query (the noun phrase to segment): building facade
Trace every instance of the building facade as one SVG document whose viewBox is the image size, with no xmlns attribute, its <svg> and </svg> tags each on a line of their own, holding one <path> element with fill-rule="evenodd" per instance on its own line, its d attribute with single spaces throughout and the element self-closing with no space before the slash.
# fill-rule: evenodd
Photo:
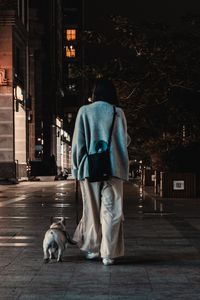
<svg viewBox="0 0 200 300">
<path fill-rule="evenodd" d="M 52 173 L 60 172 L 62 168 L 61 160 L 62 146 L 60 132 L 62 130 L 63 122 L 59 113 L 59 104 L 63 96 L 63 41 L 62 35 L 63 17 L 63 8 L 61 0 L 46 0 L 42 1 L 33 1 L 32 5 L 37 12 L 38 21 L 35 21 L 33 25 L 32 33 L 37 36 L 37 28 L 38 24 L 41 24 L 41 34 L 38 47 L 35 47 L 35 52 L 34 59 L 36 71 L 39 76 L 36 77 L 35 102 L 35 112 L 36 110 L 35 127 L 36 136 L 35 145 L 35 160 L 41 161 L 41 168 L 38 168 L 38 175 L 56 175 Z M 48 166 L 52 157 L 55 158 L 57 168 L 57 172 L 52 172 L 52 168 Z M 41 174 L 39 169 L 43 172 Z"/>
<path fill-rule="evenodd" d="M 82 38 L 82 33 L 84 29 L 84 1 L 73 0 L 75 1 L 65 1 L 63 9 L 64 14 L 63 21 L 63 38 L 64 42 L 63 47 L 63 68 L 64 90 L 64 96 L 61 103 L 62 117 L 64 121 L 64 129 L 67 133 L 68 139 L 67 152 L 67 167 L 70 168 L 71 164 L 71 144 L 73 133 L 76 116 L 78 111 L 79 107 L 86 103 L 85 92 L 85 83 L 82 75 L 80 71 L 83 67 L 84 61 L 84 49 L 81 42 Z"/>
<path fill-rule="evenodd" d="M 27 117 L 26 119 L 27 111 L 26 103 L 28 98 L 28 78 L 29 74 L 28 63 L 28 20 L 27 16 L 28 12 L 28 1 L 24 0 L 25 1 L 9 1 L 8 5 L 6 1 L 0 1 L 1 10 L 0 11 L 0 179 L 7 179 L 16 180 L 20 178 L 26 177 L 27 171 Z"/>
<path fill-rule="evenodd" d="M 64 95 L 63 88 L 63 11 L 62 0 L 43 0 L 42 2 L 38 0 L 0 0 L 0 179 L 18 180 L 19 179 L 27 178 L 27 167 L 30 162 L 38 162 L 36 170 L 37 175 L 54 175 L 62 170 L 66 165 L 66 158 L 64 154 L 67 142 L 67 135 L 63 128 L 63 123 L 60 106 L 61 101 Z M 49 165 L 54 157 L 57 168 L 53 168 Z"/>
</svg>

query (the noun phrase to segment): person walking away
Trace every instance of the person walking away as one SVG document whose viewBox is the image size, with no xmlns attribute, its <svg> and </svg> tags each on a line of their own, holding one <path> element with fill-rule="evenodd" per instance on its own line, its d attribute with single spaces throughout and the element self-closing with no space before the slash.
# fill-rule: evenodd
<svg viewBox="0 0 200 300">
<path fill-rule="evenodd" d="M 73 240 L 76 241 L 81 250 L 86 252 L 86 259 L 92 259 L 101 256 L 104 265 L 110 265 L 114 263 L 114 259 L 124 255 L 123 214 L 123 182 L 128 180 L 129 176 L 129 163 L 127 147 L 130 141 L 127 131 L 127 125 L 125 116 L 123 110 L 118 107 L 118 101 L 115 87 L 111 81 L 107 79 L 98 79 L 94 85 L 92 97 L 93 103 L 81 107 L 77 115 L 72 143 L 72 176 L 80 182 L 83 205 L 82 217 L 75 231 Z M 116 110 L 110 144 L 110 158 L 111 172 L 112 176 L 105 180 L 94 182 L 89 182 L 88 155 L 106 150 L 108 143 L 110 129 L 112 125 L 113 115 L 113 110 Z"/>
</svg>

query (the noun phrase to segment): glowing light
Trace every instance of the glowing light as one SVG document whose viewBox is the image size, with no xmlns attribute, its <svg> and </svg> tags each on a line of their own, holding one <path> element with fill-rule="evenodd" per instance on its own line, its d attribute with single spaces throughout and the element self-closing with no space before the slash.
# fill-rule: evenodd
<svg viewBox="0 0 200 300">
<path fill-rule="evenodd" d="M 76 40 L 76 29 L 67 29 L 66 32 L 66 39 L 69 41 Z"/>
</svg>

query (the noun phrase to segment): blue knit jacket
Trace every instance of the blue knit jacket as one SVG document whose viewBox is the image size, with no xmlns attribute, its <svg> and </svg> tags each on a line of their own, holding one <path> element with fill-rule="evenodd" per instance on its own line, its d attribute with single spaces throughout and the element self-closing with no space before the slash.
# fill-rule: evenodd
<svg viewBox="0 0 200 300">
<path fill-rule="evenodd" d="M 74 133 L 72 143 L 72 177 L 82 180 L 88 177 L 88 164 L 87 153 L 92 154 L 98 151 L 104 150 L 107 146 L 111 126 L 113 117 L 113 106 L 105 101 L 98 101 L 91 104 L 82 106 L 79 110 L 76 120 Z M 130 141 L 130 139 L 127 133 L 127 125 L 125 116 L 123 110 L 117 107 L 116 110 L 117 114 L 116 114 L 114 126 L 112 134 L 110 149 L 111 165 L 112 175 L 124 180 L 128 180 L 129 170 L 129 163 L 127 147 Z"/>
</svg>

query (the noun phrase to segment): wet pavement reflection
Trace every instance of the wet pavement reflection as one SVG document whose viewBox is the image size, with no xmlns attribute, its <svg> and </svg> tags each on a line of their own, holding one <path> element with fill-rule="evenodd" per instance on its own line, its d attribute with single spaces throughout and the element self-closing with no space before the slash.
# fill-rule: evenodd
<svg viewBox="0 0 200 300">
<path fill-rule="evenodd" d="M 200 275 L 200 199 L 193 200 L 183 199 L 167 199 L 161 200 L 151 196 L 146 187 L 141 186 L 139 182 L 130 182 L 124 184 L 124 214 L 125 256 L 116 260 L 116 264 L 108 268 L 102 265 L 101 260 L 90 261 L 86 260 L 83 253 L 75 246 L 69 245 L 65 251 L 63 262 L 59 264 L 54 261 L 48 264 L 43 264 L 43 256 L 42 243 L 45 231 L 49 228 L 51 215 L 55 218 L 66 217 L 67 231 L 72 235 L 76 227 L 77 210 L 81 216 L 81 199 L 77 209 L 75 203 L 75 182 L 66 180 L 66 182 L 41 182 L 23 183 L 19 185 L 7 187 L 0 187 L 0 242 L 0 299 L 23 300 L 27 299 L 44 300 L 48 299 L 121 300 L 143 299 L 148 300 L 160 299 L 164 300 L 173 299 L 200 299 L 200 293 L 199 281 Z"/>
<path fill-rule="evenodd" d="M 161 198 L 156 196 L 157 195 L 152 196 L 148 195 L 149 194 L 145 191 L 145 187 L 140 183 L 142 182 L 138 182 L 137 185 L 135 183 L 134 185 L 138 187 L 139 194 L 138 199 L 138 204 L 137 206 L 138 210 L 138 214 L 146 214 L 153 215 L 164 216 L 176 213 L 166 208 L 167 206 L 167 201 Z"/>
</svg>

